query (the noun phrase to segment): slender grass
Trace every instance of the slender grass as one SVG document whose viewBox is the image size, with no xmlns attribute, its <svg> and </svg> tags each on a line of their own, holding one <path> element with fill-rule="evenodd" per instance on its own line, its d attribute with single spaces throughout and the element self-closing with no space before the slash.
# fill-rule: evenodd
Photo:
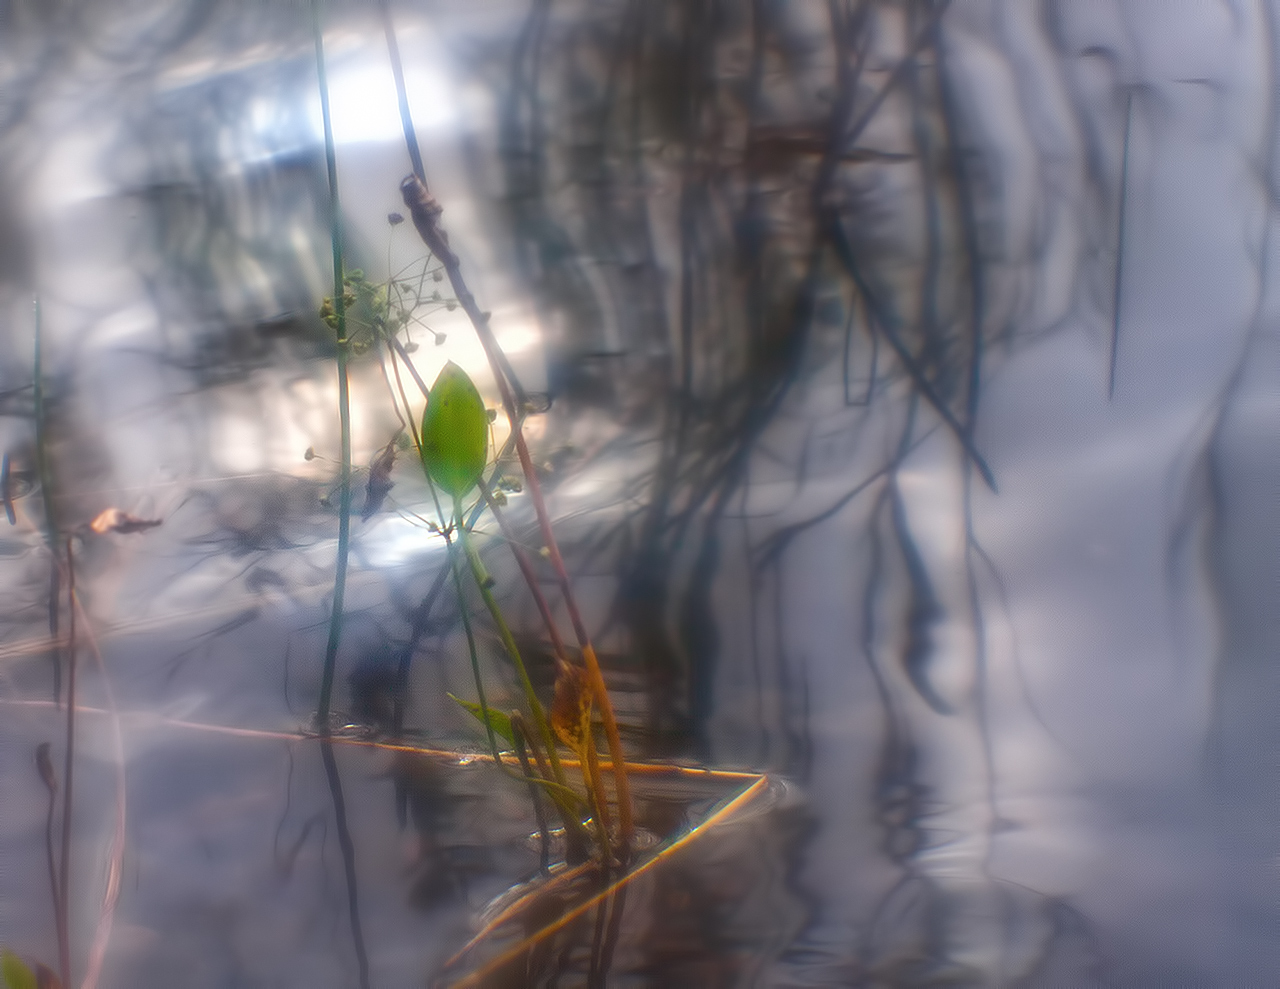
<svg viewBox="0 0 1280 989">
<path fill-rule="evenodd" d="M 516 670 L 518 679 L 525 694 L 535 726 L 547 751 L 558 781 L 563 782 L 553 734 L 545 712 L 536 694 L 512 632 L 492 592 L 489 579 L 468 532 L 462 522 L 461 506 L 456 506 L 457 529 L 463 550 L 484 603 L 496 625 L 500 639 Z"/>
<path fill-rule="evenodd" d="M 336 323 L 336 356 L 339 396 L 340 440 L 340 482 L 339 529 L 333 600 L 316 720 L 321 739 L 321 753 L 335 813 L 338 840 L 343 860 L 348 902 L 349 920 L 361 989 L 369 989 L 369 965 L 360 917 L 354 843 L 349 830 L 341 781 L 332 747 L 330 718 L 331 696 L 338 648 L 341 638 L 350 534 L 351 488 L 351 453 L 348 354 L 349 343 L 346 329 L 341 216 L 334 141 L 326 76 L 319 0 L 312 0 L 312 17 L 330 199 L 330 228 L 334 281 L 333 309 Z"/>
<path fill-rule="evenodd" d="M 442 534 L 445 538 L 450 570 L 452 574 L 462 622 L 468 647 L 468 651 L 483 722 L 490 748 L 495 764 L 502 766 L 502 760 L 498 747 L 479 663 L 474 632 L 466 602 L 455 544 L 449 535 L 442 529 Z"/>
<path fill-rule="evenodd" d="M 350 534 L 351 489 L 351 450 L 348 360 L 349 343 L 346 330 L 341 220 L 335 145 L 333 134 L 323 48 L 319 0 L 313 0 L 312 8 L 318 78 L 323 123 L 330 206 L 330 220 L 334 281 L 333 307 L 336 323 L 337 374 L 338 378 L 341 458 L 339 528 L 332 609 L 317 715 L 317 728 L 324 736 L 330 733 L 330 707 L 337 652 L 341 637 Z"/>
</svg>

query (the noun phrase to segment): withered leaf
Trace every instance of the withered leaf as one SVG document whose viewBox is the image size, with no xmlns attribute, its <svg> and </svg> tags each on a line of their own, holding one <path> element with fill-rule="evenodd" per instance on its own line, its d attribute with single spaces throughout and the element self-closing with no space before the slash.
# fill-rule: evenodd
<svg viewBox="0 0 1280 989">
<path fill-rule="evenodd" d="M 98 534 L 105 534 L 111 532 L 126 534 L 138 533 L 162 524 L 162 520 L 151 520 L 138 518 L 113 507 L 103 510 L 89 525 L 89 529 Z"/>
<path fill-rule="evenodd" d="M 399 433 L 380 451 L 371 464 L 366 490 L 366 500 L 360 517 L 365 522 L 380 510 L 385 499 L 394 484 L 390 479 L 390 473 L 394 466 L 396 454 L 396 445 Z"/>
<path fill-rule="evenodd" d="M 551 710 L 551 724 L 556 735 L 564 744 L 580 754 L 591 741 L 590 723 L 593 695 L 585 669 L 562 662 L 558 667 Z"/>
</svg>

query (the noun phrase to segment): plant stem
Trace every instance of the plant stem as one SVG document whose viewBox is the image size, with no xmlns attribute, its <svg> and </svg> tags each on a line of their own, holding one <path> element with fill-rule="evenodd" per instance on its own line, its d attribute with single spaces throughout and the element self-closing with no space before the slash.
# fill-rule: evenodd
<svg viewBox="0 0 1280 989">
<path fill-rule="evenodd" d="M 441 527 L 440 532 L 445 541 L 465 632 L 482 715 L 495 764 L 504 772 L 508 772 L 499 754 L 478 663 L 478 655 L 467 609 L 457 559 L 458 546 L 450 537 L 446 528 Z M 563 815 L 567 832 L 578 832 L 582 830 L 573 802 L 581 800 L 568 784 L 548 728 L 543 733 L 553 773 L 545 780 L 550 795 Z M 460 500 L 454 499 L 455 527 L 475 581 L 487 597 L 486 603 L 501 628 L 511 635 L 488 589 L 491 579 L 470 542 L 465 536 Z M 511 654 L 520 674 L 532 715 L 545 726 L 545 717 L 517 650 Z M 444 515 L 434 483 L 427 471 L 427 482 L 438 517 L 443 521 Z M 527 741 L 541 769 L 543 763 L 537 741 L 530 736 Z M 515 643 L 511 640 L 510 652 Z"/>
<path fill-rule="evenodd" d="M 64 772 L 58 906 L 63 936 L 59 945 L 60 976 L 65 986 L 71 986 L 69 908 L 69 889 L 73 800 L 74 733 L 76 702 L 75 582 L 71 541 L 68 537 L 66 544 L 69 610 L 68 675 Z"/>
<path fill-rule="evenodd" d="M 358 967 L 360 989 L 369 988 L 369 969 L 358 906 L 358 895 L 354 845 L 349 831 L 341 782 L 331 745 L 330 707 L 337 652 L 341 637 L 349 549 L 351 494 L 351 452 L 347 338 L 345 312 L 341 219 L 335 148 L 330 111 L 323 47 L 319 0 L 312 0 L 312 15 L 330 197 L 330 227 L 334 281 L 333 308 L 336 320 L 336 358 L 339 396 L 340 446 L 341 450 L 339 528 L 332 609 L 316 718 L 321 740 L 322 756 L 334 808 L 340 849 L 343 859 L 348 898 L 349 921 Z"/>
<path fill-rule="evenodd" d="M 341 782 L 332 746 L 332 740 L 325 733 L 320 740 L 322 758 L 331 795 L 334 805 L 338 840 L 343 860 L 347 891 L 349 919 L 357 962 L 360 989 L 369 989 L 369 966 L 359 913 L 357 876 L 355 866 L 355 851 L 348 824 Z"/>
<path fill-rule="evenodd" d="M 1133 110 L 1133 93 L 1132 88 L 1127 95 L 1123 151 L 1118 209 L 1117 252 L 1113 291 L 1113 322 L 1109 354 L 1108 401 L 1114 398 L 1122 308 L 1123 270 L 1130 150 Z"/>
<path fill-rule="evenodd" d="M 547 822 L 534 772 L 529 760 L 522 730 L 517 725 L 521 719 L 519 711 L 513 710 L 509 716 L 512 727 L 512 738 L 522 770 L 527 780 L 540 837 L 540 871 L 546 874 L 549 868 L 550 844 Z"/>
<path fill-rule="evenodd" d="M 417 139 L 408 102 L 401 59 L 391 16 L 389 0 L 381 0 L 380 6 L 393 74 L 397 91 L 399 110 L 407 147 L 415 175 L 425 183 L 426 174 Z"/>
<path fill-rule="evenodd" d="M 346 331 L 341 221 L 335 145 L 332 129 L 318 0 L 313 0 L 312 7 L 318 77 L 324 133 L 327 171 L 330 199 L 330 214 L 334 283 L 333 309 L 336 319 L 336 334 L 341 456 L 339 528 L 332 609 L 317 715 L 318 728 L 323 737 L 330 734 L 329 715 L 337 652 L 341 636 L 349 548 L 351 493 L 350 486 L 351 450 L 348 369 L 348 343 Z"/>
<path fill-rule="evenodd" d="M 519 385 L 514 372 L 488 326 L 488 315 L 480 311 L 461 274 L 459 261 L 437 224 L 440 208 L 427 192 L 425 173 L 413 128 L 395 34 L 388 6 L 383 0 L 383 19 L 408 152 L 414 167 L 414 176 L 401 184 L 402 193 L 421 237 L 446 269 L 455 294 L 475 328 L 500 389 L 513 436 L 544 539 L 557 572 L 604 722 L 618 797 L 621 837 L 624 850 L 629 844 L 633 830 L 633 812 L 621 742 L 613 709 L 597 658 L 573 598 L 570 584 L 554 537 L 539 486 L 523 436 L 519 412 L 510 387 Z M 533 712 L 541 730 L 546 722 L 535 702 Z M 553 740 L 548 739 L 549 756 L 558 767 Z M 515 650 L 512 655 L 523 674 L 523 666 Z M 483 587 L 481 592 L 491 599 Z"/>
<path fill-rule="evenodd" d="M 53 498 L 53 489 L 47 454 L 45 397 L 43 383 L 43 343 L 41 307 L 38 296 L 33 303 L 34 327 L 34 354 L 33 387 L 36 454 L 36 464 L 45 516 L 46 539 L 51 557 L 48 622 L 50 635 L 54 701 L 60 705 L 62 672 L 59 646 L 60 570 L 57 558 L 60 552 L 57 521 Z"/>
<path fill-rule="evenodd" d="M 46 856 L 50 890 L 55 914 L 55 925 L 60 962 L 63 957 L 69 957 L 69 944 L 64 923 L 65 915 L 61 905 L 61 896 L 54 847 L 54 824 L 58 785 L 50 754 L 51 745 L 46 742 L 37 746 L 36 757 L 37 767 L 48 793 L 45 833 Z"/>
<path fill-rule="evenodd" d="M 485 352 L 501 394 L 530 497 L 534 506 L 543 540 L 551 559 L 581 649 L 593 692 L 600 705 L 618 796 L 621 839 L 624 847 L 628 846 L 634 829 L 632 804 L 617 722 L 594 648 L 573 595 L 571 585 L 552 528 L 537 476 L 522 431 L 520 413 L 511 384 L 515 377 L 490 328 L 488 315 L 480 310 L 461 273 L 459 257 L 452 251 L 438 221 L 441 209 L 417 176 L 410 176 L 401 183 L 402 195 L 422 239 L 444 267 L 459 303 L 470 319 Z"/>
<path fill-rule="evenodd" d="M 567 664 L 569 660 L 565 646 L 548 603 L 538 584 L 537 574 L 528 555 L 521 546 L 505 515 L 500 509 L 488 486 L 482 479 L 479 484 L 484 500 L 506 539 L 524 578 L 529 587 L 537 608 L 551 639 L 553 651 L 558 660 Z"/>
<path fill-rule="evenodd" d="M 496 765 L 503 766 L 492 724 L 478 658 L 473 628 L 471 624 L 462 583 L 460 569 L 457 558 L 457 548 L 447 533 L 442 530 L 446 543 L 449 565 L 452 573 L 462 621 L 468 646 L 470 660 L 479 703 L 492 756 Z"/>
<path fill-rule="evenodd" d="M 461 523 L 460 504 L 456 509 L 459 537 L 474 578 L 485 604 L 498 628 L 500 638 L 515 667 L 535 724 L 546 748 L 557 782 L 564 784 L 563 772 L 556 751 L 554 737 L 542 706 L 537 696 L 511 631 L 492 593 L 487 575 L 466 529 Z"/>
<path fill-rule="evenodd" d="M 571 863 L 586 861 L 589 838 L 573 803 L 566 798 L 566 792 L 554 781 L 554 775 L 548 766 L 538 745 L 522 715 L 518 711 L 513 713 L 511 722 L 513 734 L 534 756 L 539 778 L 560 811 L 565 827 L 566 847 L 566 859 Z M 574 801 L 580 800 L 577 795 L 569 791 Z"/>
</svg>

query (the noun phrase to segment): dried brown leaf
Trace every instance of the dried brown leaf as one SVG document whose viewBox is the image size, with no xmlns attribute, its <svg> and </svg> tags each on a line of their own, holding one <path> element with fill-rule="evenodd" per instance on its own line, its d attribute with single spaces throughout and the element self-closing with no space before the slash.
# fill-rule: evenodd
<svg viewBox="0 0 1280 989">
<path fill-rule="evenodd" d="M 394 484 L 389 478 L 395 462 L 397 439 L 401 433 L 397 432 L 396 436 L 380 451 L 371 464 L 366 489 L 366 499 L 361 515 L 362 520 L 366 521 L 380 510 L 385 499 Z"/>
<path fill-rule="evenodd" d="M 138 518 L 113 507 L 103 510 L 89 525 L 89 529 L 98 534 L 105 534 L 111 532 L 122 534 L 131 534 L 144 531 L 162 524 L 162 520 L 151 520 Z"/>
<path fill-rule="evenodd" d="M 582 668 L 567 664 L 559 664 L 551 710 L 551 721 L 554 732 L 563 743 L 580 754 L 591 741 L 590 726 L 593 695 L 586 671 Z"/>
</svg>

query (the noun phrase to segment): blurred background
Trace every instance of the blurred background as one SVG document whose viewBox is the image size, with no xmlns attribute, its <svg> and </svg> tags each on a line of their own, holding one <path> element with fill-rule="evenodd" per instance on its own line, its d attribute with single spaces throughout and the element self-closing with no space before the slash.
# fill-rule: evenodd
<svg viewBox="0 0 1280 989">
<path fill-rule="evenodd" d="M 1262 985 L 1280 980 L 1280 617 L 1280 315 L 1275 294 L 1276 4 L 1262 0 L 489 0 L 474 2 L 325 3 L 322 11 L 347 265 L 398 298 L 405 345 L 427 383 L 449 359 L 472 373 L 491 407 L 499 398 L 473 330 L 407 217 L 398 184 L 410 171 L 384 30 L 393 21 L 428 182 L 465 275 L 530 399 L 526 430 L 633 758 L 770 773 L 769 809 L 672 877 L 608 985 Z M 48 532 L 72 543 L 81 640 L 70 915 L 73 971 L 105 986 L 357 985 L 335 813 L 310 739 L 333 587 L 340 473 L 334 336 L 319 315 L 332 286 L 329 199 L 310 7 L 281 0 L 0 2 L 0 446 L 5 454 L 0 623 L 0 945 L 52 965 L 58 954 L 45 854 L 46 801 L 35 748 L 48 741 L 61 768 L 68 620 Z M 482 752 L 475 722 L 447 696 L 473 693 L 457 596 L 436 582 L 445 558 L 428 495 L 367 310 L 356 314 L 351 393 L 356 515 L 336 705 L 353 734 Z M 536 869 L 522 788 L 354 749 L 341 752 L 372 985 L 426 985 L 469 934 L 480 906 Z M 549 645 L 496 525 L 480 520 L 485 556 L 540 686 L 553 677 Z M 480 628 L 492 704 L 519 703 L 494 633 Z M 533 549 L 537 526 L 512 470 L 507 512 Z M 699 794 L 675 817 L 688 824 L 711 804 Z M 391 450 L 390 493 L 369 483 Z M 114 508 L 135 524 L 93 525 Z"/>
</svg>

